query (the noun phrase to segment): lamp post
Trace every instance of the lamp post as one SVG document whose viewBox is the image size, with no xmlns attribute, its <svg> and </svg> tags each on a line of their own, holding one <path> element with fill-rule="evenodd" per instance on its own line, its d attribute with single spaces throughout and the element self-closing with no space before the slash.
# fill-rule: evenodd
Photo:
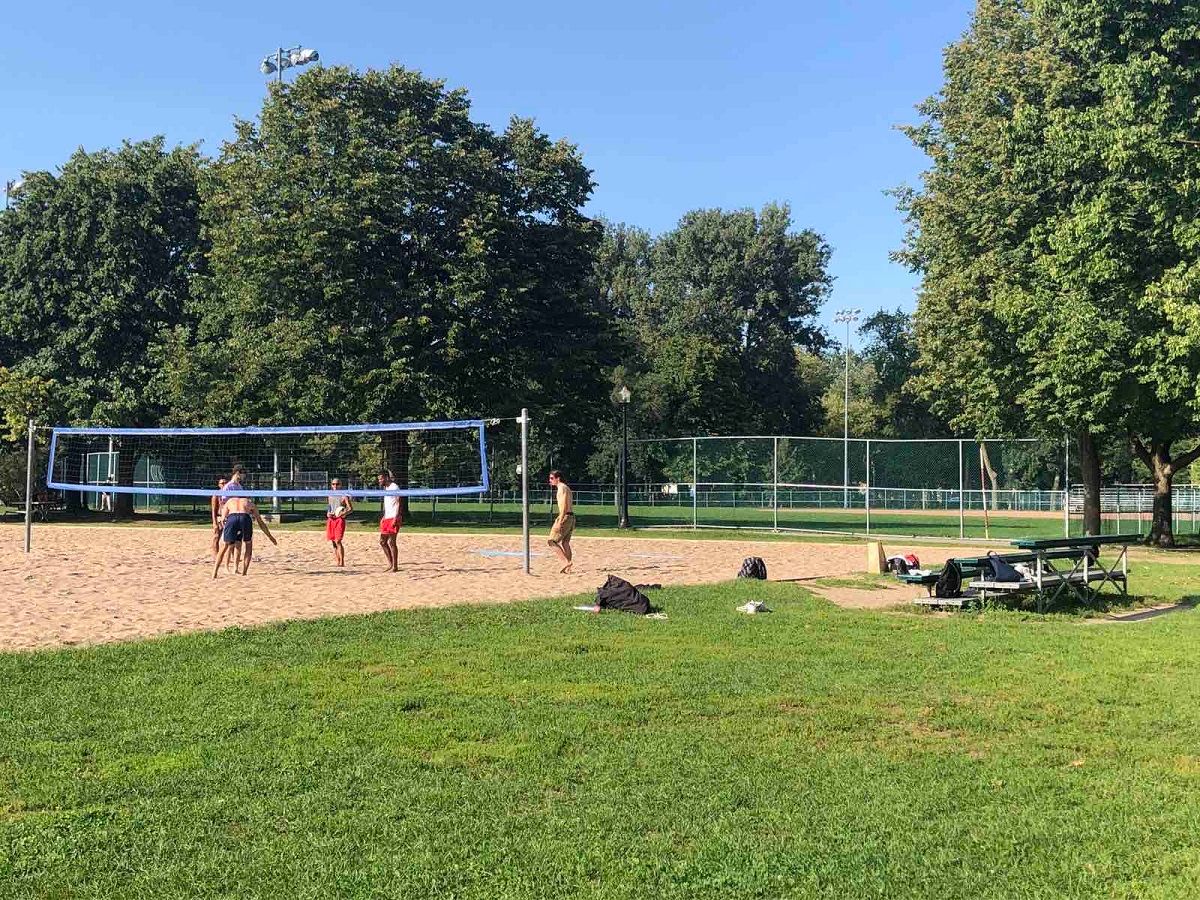
<svg viewBox="0 0 1200 900">
<path fill-rule="evenodd" d="M 19 178 L 5 181 L 5 209 L 9 209 L 9 204 L 10 196 L 20 190 L 24 185 L 24 179 Z"/>
<path fill-rule="evenodd" d="M 618 392 L 618 397 L 622 410 L 622 446 L 620 471 L 621 489 L 618 528 L 625 529 L 630 527 L 628 511 L 628 444 L 627 411 L 632 394 L 628 387 L 622 386 Z"/>
<path fill-rule="evenodd" d="M 855 308 L 839 310 L 834 318 L 834 322 L 846 324 L 844 394 L 844 508 L 849 509 L 848 450 L 848 418 L 849 396 L 849 362 L 852 324 L 858 321 L 862 309 Z"/>
<path fill-rule="evenodd" d="M 265 75 L 277 74 L 277 81 L 281 82 L 284 69 L 292 67 L 297 67 L 320 61 L 319 53 L 314 49 L 298 46 L 291 48 L 279 48 L 273 53 L 266 55 L 260 65 L 260 71 Z"/>
</svg>

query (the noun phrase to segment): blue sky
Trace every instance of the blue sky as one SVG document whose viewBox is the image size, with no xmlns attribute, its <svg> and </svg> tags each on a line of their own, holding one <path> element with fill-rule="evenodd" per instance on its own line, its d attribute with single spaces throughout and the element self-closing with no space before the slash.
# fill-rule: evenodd
<svg viewBox="0 0 1200 900">
<path fill-rule="evenodd" d="M 788 202 L 796 224 L 822 232 L 833 247 L 834 292 L 822 319 L 830 325 L 835 308 L 912 308 L 915 279 L 887 257 L 902 241 L 903 223 L 883 190 L 916 179 L 925 161 L 892 126 L 916 120 L 913 105 L 939 88 L 941 50 L 968 27 L 971 0 L 841 0 L 798 2 L 521 2 L 364 3 L 360 2 L 114 2 L 8 4 L 3 18 L 5 64 L 0 86 L 0 180 L 26 169 L 56 168 L 79 145 L 91 150 L 162 133 L 173 143 L 199 142 L 212 155 L 232 132 L 233 116 L 254 117 L 265 91 L 257 63 L 273 47 L 300 43 L 318 48 L 325 62 L 365 68 L 400 63 L 470 90 L 475 118 L 501 127 L 511 114 L 533 116 L 547 133 L 577 142 L 598 184 L 589 211 L 660 232 L 694 207 L 755 208 L 771 200 Z"/>
</svg>

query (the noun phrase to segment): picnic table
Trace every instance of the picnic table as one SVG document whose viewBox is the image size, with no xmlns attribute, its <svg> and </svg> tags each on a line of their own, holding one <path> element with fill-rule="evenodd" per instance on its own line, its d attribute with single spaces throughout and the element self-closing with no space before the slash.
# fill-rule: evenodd
<svg viewBox="0 0 1200 900">
<path fill-rule="evenodd" d="M 951 561 L 959 568 L 965 582 L 982 601 L 991 596 L 1035 593 L 1038 599 L 1038 611 L 1042 611 L 1066 591 L 1086 602 L 1108 584 L 1123 595 L 1127 594 L 1128 568 L 1128 547 L 1142 540 L 1140 533 L 1104 536 L 1087 536 L 1076 538 L 1022 539 L 1010 542 L 1019 551 L 996 555 L 1006 563 L 1031 565 L 1032 575 L 1019 581 L 996 581 L 988 556 L 955 558 Z M 962 606 L 963 598 L 934 598 L 932 594 L 940 572 L 899 576 L 904 583 L 924 585 L 930 598 L 914 602 L 930 605 Z M 1103 545 L 1119 546 L 1120 550 L 1111 565 L 1106 566 L 1099 558 L 1099 548 Z"/>
</svg>

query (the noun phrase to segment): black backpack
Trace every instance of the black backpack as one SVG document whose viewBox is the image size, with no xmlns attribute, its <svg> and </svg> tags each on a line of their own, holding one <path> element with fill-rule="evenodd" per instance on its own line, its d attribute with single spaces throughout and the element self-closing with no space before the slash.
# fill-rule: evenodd
<svg viewBox="0 0 1200 900">
<path fill-rule="evenodd" d="M 989 564 L 992 571 L 992 579 L 997 582 L 1019 582 L 1023 580 L 1021 573 L 1014 568 L 1000 557 L 995 551 L 989 551 L 987 555 Z"/>
<path fill-rule="evenodd" d="M 745 558 L 737 575 L 738 578 L 748 578 L 760 580 L 767 580 L 767 572 L 765 562 L 760 557 L 749 557 Z"/>
<path fill-rule="evenodd" d="M 934 596 L 940 598 L 956 598 L 961 596 L 962 590 L 962 573 L 958 566 L 953 559 L 948 559 L 945 564 L 934 586 Z"/>
<path fill-rule="evenodd" d="M 642 615 L 650 614 L 650 604 L 647 597 L 639 591 L 630 583 L 618 577 L 610 575 L 604 585 L 597 589 L 596 594 L 597 605 L 602 609 L 612 609 Z"/>
<path fill-rule="evenodd" d="M 909 566 L 906 560 L 902 557 L 894 556 L 887 559 L 887 567 L 890 572 L 897 575 L 906 575 L 909 571 Z"/>
</svg>

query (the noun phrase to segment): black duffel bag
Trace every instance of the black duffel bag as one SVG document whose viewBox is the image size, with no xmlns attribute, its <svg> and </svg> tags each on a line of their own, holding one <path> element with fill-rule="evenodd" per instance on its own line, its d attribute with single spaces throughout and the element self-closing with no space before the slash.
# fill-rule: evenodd
<svg viewBox="0 0 1200 900">
<path fill-rule="evenodd" d="M 597 589 L 596 594 L 597 605 L 602 609 L 612 609 L 640 615 L 646 615 L 650 613 L 650 604 L 648 598 L 643 594 L 632 584 L 618 577 L 610 575 L 604 585 Z"/>
</svg>

